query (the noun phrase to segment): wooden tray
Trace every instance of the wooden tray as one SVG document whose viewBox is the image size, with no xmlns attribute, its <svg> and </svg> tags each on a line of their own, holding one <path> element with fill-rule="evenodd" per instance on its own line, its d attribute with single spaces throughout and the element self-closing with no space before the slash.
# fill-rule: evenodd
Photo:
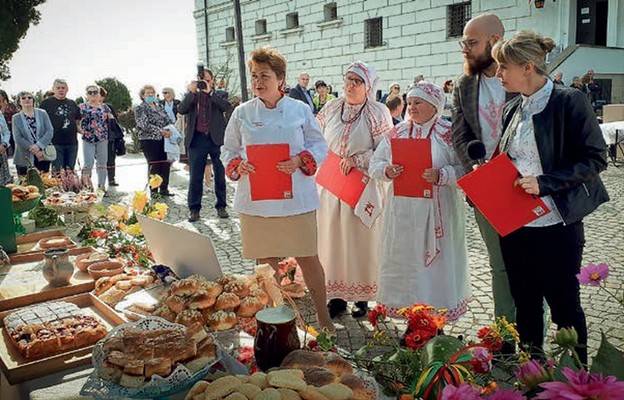
<svg viewBox="0 0 624 400">
<path fill-rule="evenodd" d="M 132 304 L 133 301 L 140 301 L 151 304 L 157 304 L 161 296 L 165 291 L 166 289 L 162 283 L 160 284 L 155 284 L 149 287 L 138 290 L 129 294 L 125 297 L 113 307 L 110 306 L 99 298 L 93 291 L 89 293 L 92 298 L 94 303 L 98 303 L 101 307 L 105 308 L 111 312 L 115 313 L 126 322 L 132 322 L 136 321 L 131 319 L 124 313 L 128 312 L 140 318 L 144 318 L 146 316 L 125 310 Z"/>
<path fill-rule="evenodd" d="M 42 253 L 33 253 L 29 254 L 17 254 L 10 256 L 11 265 L 0 267 L 0 311 L 11 309 L 85 292 L 93 290 L 95 286 L 95 282 L 91 276 L 76 269 L 69 285 L 61 287 L 51 287 L 43 277 L 41 261 L 45 258 Z M 74 256 L 95 251 L 92 247 L 71 248 L 68 253 Z M 71 256 L 69 261 L 73 261 Z"/>
<path fill-rule="evenodd" d="M 35 379 L 56 372 L 91 363 L 91 355 L 94 345 L 36 360 L 27 360 L 14 346 L 4 327 L 4 317 L 16 310 L 0 311 L 0 369 L 10 384 L 14 385 L 31 379 Z M 87 292 L 57 300 L 74 303 L 87 312 L 98 317 L 109 331 L 114 327 L 125 322 L 115 313 L 112 313 L 107 309 L 101 307 L 98 303 L 94 303 Z"/>
<path fill-rule="evenodd" d="M 17 254 L 42 254 L 46 250 L 40 249 L 33 250 L 39 241 L 40 240 L 46 238 L 55 236 L 59 236 L 68 237 L 63 229 L 54 229 L 46 230 L 29 234 L 17 236 L 16 238 L 17 248 Z M 68 248 L 78 247 L 74 244 Z"/>
</svg>

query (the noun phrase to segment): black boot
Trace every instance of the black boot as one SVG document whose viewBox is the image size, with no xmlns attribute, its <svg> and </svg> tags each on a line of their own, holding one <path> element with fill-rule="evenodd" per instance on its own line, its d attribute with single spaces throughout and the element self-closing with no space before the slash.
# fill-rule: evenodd
<svg viewBox="0 0 624 400">
<path fill-rule="evenodd" d="M 354 307 L 352 309 L 351 313 L 354 318 L 358 318 L 362 317 L 366 315 L 368 311 L 368 303 L 365 301 L 358 301 L 354 303 Z"/>
<path fill-rule="evenodd" d="M 346 301 L 342 299 L 337 298 L 335 299 L 331 299 L 328 303 L 327 305 L 329 314 L 332 319 L 334 318 L 341 313 L 347 310 L 347 303 Z"/>
</svg>

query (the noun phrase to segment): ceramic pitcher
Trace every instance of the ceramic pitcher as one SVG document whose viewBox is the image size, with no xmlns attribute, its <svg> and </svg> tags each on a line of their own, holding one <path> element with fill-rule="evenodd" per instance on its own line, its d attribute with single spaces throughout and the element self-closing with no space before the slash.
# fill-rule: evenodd
<svg viewBox="0 0 624 400">
<path fill-rule="evenodd" d="M 56 287 L 68 285 L 71 278 L 73 276 L 74 270 L 73 264 L 69 260 L 69 251 L 66 249 L 51 249 L 44 252 L 43 273 L 44 277 L 50 285 Z"/>
<path fill-rule="evenodd" d="M 292 351 L 300 348 L 300 342 L 296 326 L 296 315 L 293 310 L 282 305 L 281 307 L 267 308 L 258 312 L 255 316 L 257 321 L 257 331 L 254 342 L 254 351 L 257 364 L 261 371 L 266 371 L 273 367 L 279 366 L 285 357 Z"/>
</svg>

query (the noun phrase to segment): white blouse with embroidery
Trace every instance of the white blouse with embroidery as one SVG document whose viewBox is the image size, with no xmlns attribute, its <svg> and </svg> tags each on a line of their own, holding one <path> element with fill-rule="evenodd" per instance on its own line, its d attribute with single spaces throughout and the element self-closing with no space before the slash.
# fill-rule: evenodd
<svg viewBox="0 0 624 400">
<path fill-rule="evenodd" d="M 530 96 L 522 95 L 522 100 L 521 109 L 522 115 L 515 134 L 510 140 L 508 154 L 516 167 L 523 176 L 531 175 L 537 177 L 543 174 L 543 171 L 535 137 L 535 131 L 532 117 L 537 114 L 541 113 L 545 108 L 550 98 L 554 85 L 552 81 L 547 80 L 546 84 L 536 92 Z M 551 211 L 551 212 L 525 225 L 528 227 L 541 227 L 553 225 L 563 222 L 561 217 L 551 196 L 544 196 L 542 199 Z"/>
<path fill-rule="evenodd" d="M 236 107 L 225 130 L 224 144 L 221 148 L 221 159 L 225 167 L 232 160 L 238 157 L 247 159 L 246 146 L 250 144 L 289 144 L 291 157 L 307 150 L 313 155 L 319 168 L 327 155 L 327 145 L 316 120 L 309 107 L 303 103 L 288 97 L 282 97 L 274 109 L 268 109 L 258 97 Z M 314 176 L 307 176 L 299 169 L 292 175 L 293 199 L 252 201 L 249 177 L 244 175 L 238 180 L 233 207 L 236 212 L 250 215 L 266 217 L 278 217 L 302 214 L 318 209 L 319 201 Z"/>
</svg>

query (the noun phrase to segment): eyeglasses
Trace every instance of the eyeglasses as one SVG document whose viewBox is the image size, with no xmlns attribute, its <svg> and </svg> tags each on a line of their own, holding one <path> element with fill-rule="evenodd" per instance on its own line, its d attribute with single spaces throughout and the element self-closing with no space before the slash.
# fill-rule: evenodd
<svg viewBox="0 0 624 400">
<path fill-rule="evenodd" d="M 21 98 L 20 96 L 21 100 L 32 100 L 33 98 L 33 96 L 21 96 Z"/>
<path fill-rule="evenodd" d="M 163 95 L 169 94 L 171 92 L 165 91 L 161 92 L 163 93 Z"/>
<path fill-rule="evenodd" d="M 356 87 L 358 87 L 365 83 L 364 82 L 362 79 L 350 77 L 345 75 L 344 78 L 344 83 L 346 84 L 350 84 Z"/>
<path fill-rule="evenodd" d="M 96 95 L 100 92 L 98 91 L 87 91 L 87 94 L 90 95 Z"/>
<path fill-rule="evenodd" d="M 458 43 L 460 47 L 463 50 L 465 47 L 467 50 L 471 50 L 474 46 L 478 44 L 479 40 L 475 39 L 471 39 L 467 40 L 460 40 Z"/>
</svg>

